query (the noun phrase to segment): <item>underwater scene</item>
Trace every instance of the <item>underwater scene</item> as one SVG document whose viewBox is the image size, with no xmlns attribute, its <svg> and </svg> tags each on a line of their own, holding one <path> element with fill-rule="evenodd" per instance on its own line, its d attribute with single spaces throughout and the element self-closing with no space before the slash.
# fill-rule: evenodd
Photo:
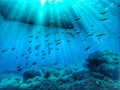
<svg viewBox="0 0 120 90">
<path fill-rule="evenodd" d="M 120 0 L 0 0 L 0 90 L 120 90 Z"/>
</svg>

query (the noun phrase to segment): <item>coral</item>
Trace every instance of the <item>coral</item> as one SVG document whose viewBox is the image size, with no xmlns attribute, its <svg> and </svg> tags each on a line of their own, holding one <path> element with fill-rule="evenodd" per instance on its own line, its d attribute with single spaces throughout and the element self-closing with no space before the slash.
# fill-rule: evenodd
<svg viewBox="0 0 120 90">
<path fill-rule="evenodd" d="M 7 85 L 9 86 L 4 87 L 0 87 L 0 90 L 20 90 L 19 86 Z"/>
<path fill-rule="evenodd" d="M 89 56 L 86 61 L 87 61 L 87 64 L 86 65 L 89 70 L 92 71 L 98 72 L 107 76 L 113 79 L 120 79 L 120 56 L 116 54 L 111 51 L 105 50 L 106 51 L 101 51 L 95 52 L 89 55 Z"/>
<path fill-rule="evenodd" d="M 70 66 L 66 68 L 65 67 L 63 74 L 64 75 L 69 75 L 73 72 L 74 72 L 75 67 L 71 66 Z M 75 71 L 77 71 L 76 69 Z"/>
<path fill-rule="evenodd" d="M 63 77 L 62 77 L 57 80 L 57 82 L 60 86 L 61 85 L 71 82 L 72 80 L 70 75 L 68 75 Z"/>
<path fill-rule="evenodd" d="M 74 72 L 72 73 L 71 78 L 74 80 L 80 80 L 84 79 L 84 76 L 87 71 L 81 70 L 83 71 Z"/>
<path fill-rule="evenodd" d="M 115 87 L 109 83 L 103 81 L 92 77 L 89 77 L 81 81 L 76 81 L 72 83 L 66 84 L 64 84 L 59 87 L 60 89 L 58 90 L 118 90 L 120 89 Z"/>
<path fill-rule="evenodd" d="M 89 76 L 91 76 L 98 79 L 103 80 L 105 79 L 105 76 L 102 74 L 95 72 L 89 72 Z"/>
<path fill-rule="evenodd" d="M 50 80 L 42 80 L 40 83 L 32 87 L 32 90 L 58 90 L 58 87 L 55 82 L 54 82 Z"/>
</svg>

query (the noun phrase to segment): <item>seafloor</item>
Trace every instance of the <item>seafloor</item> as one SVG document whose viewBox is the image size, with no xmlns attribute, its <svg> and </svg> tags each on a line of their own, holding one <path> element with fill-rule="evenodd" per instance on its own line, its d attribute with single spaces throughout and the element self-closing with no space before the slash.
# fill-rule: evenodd
<svg viewBox="0 0 120 90">
<path fill-rule="evenodd" d="M 1 73 L 0 82 L 0 90 L 120 90 L 120 69 L 119 71 L 120 65 L 120 56 L 117 54 L 111 51 L 107 50 L 103 51 L 98 51 L 90 54 L 86 60 L 86 61 L 84 64 L 84 68 L 82 71 L 80 67 L 76 66 L 70 66 L 62 68 L 57 66 L 57 63 L 53 64 L 55 65 L 53 69 L 53 67 L 45 67 L 47 66 L 41 67 L 37 67 L 35 63 L 34 63 L 33 67 L 29 68 L 27 68 L 29 69 L 19 73 L 17 72 L 11 72 Z M 21 66 L 16 67 L 19 69 L 20 67 Z"/>
</svg>

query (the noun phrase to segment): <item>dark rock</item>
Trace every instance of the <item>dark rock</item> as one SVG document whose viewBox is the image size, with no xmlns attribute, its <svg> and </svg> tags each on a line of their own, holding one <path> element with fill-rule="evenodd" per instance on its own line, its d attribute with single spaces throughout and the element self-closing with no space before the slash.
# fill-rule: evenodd
<svg viewBox="0 0 120 90">
<path fill-rule="evenodd" d="M 120 79 L 120 67 L 119 66 L 105 65 L 103 64 L 99 66 L 100 70 L 99 68 L 99 72 L 113 79 Z"/>
<path fill-rule="evenodd" d="M 73 72 L 71 77 L 72 77 L 73 80 L 80 80 L 84 79 L 84 74 L 85 76 L 86 71 L 80 71 L 76 72 Z"/>
<path fill-rule="evenodd" d="M 50 72 L 45 72 L 44 77 L 45 78 L 49 78 L 51 76 Z"/>
<path fill-rule="evenodd" d="M 87 62 L 86 67 L 87 65 L 87 68 L 91 71 L 97 72 L 109 77 L 109 78 L 116 79 L 120 79 L 120 56 L 116 54 L 111 51 L 105 50 L 106 51 L 101 51 L 95 52 L 89 55 L 88 59 L 86 60 Z"/>
<path fill-rule="evenodd" d="M 39 71 L 33 70 L 28 70 L 24 72 L 23 77 L 24 82 L 25 81 L 29 79 L 33 78 L 37 76 L 41 76 L 41 73 Z"/>
</svg>

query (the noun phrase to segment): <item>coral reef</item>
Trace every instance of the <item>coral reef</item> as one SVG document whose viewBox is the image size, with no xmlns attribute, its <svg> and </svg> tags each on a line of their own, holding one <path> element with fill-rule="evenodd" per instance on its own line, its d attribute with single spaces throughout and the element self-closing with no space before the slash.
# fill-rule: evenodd
<svg viewBox="0 0 120 90">
<path fill-rule="evenodd" d="M 29 69 L 24 71 L 22 75 L 19 75 L 19 73 L 14 75 L 15 74 L 8 75 L 7 77 L 5 76 L 0 79 L 0 90 L 119 90 L 120 86 L 120 79 L 119 75 L 120 71 L 118 70 L 120 67 L 119 63 L 120 61 L 120 56 L 110 51 L 105 51 L 107 50 L 103 51 L 95 52 L 89 55 L 86 61 L 86 68 L 82 70 L 76 66 L 69 66 L 63 69 L 59 69 L 52 67 L 54 68 L 48 67 L 41 67 L 38 69 Z"/>
<path fill-rule="evenodd" d="M 113 79 L 120 79 L 120 56 L 116 54 L 111 51 L 105 50 L 106 51 L 101 51 L 95 52 L 89 55 L 88 59 L 87 60 L 87 65 L 85 66 L 87 66 L 89 70 L 93 71 L 98 72 L 107 76 Z"/>
<path fill-rule="evenodd" d="M 41 82 L 33 87 L 32 90 L 58 90 L 58 87 L 56 83 L 50 80 L 42 80 Z"/>
</svg>

